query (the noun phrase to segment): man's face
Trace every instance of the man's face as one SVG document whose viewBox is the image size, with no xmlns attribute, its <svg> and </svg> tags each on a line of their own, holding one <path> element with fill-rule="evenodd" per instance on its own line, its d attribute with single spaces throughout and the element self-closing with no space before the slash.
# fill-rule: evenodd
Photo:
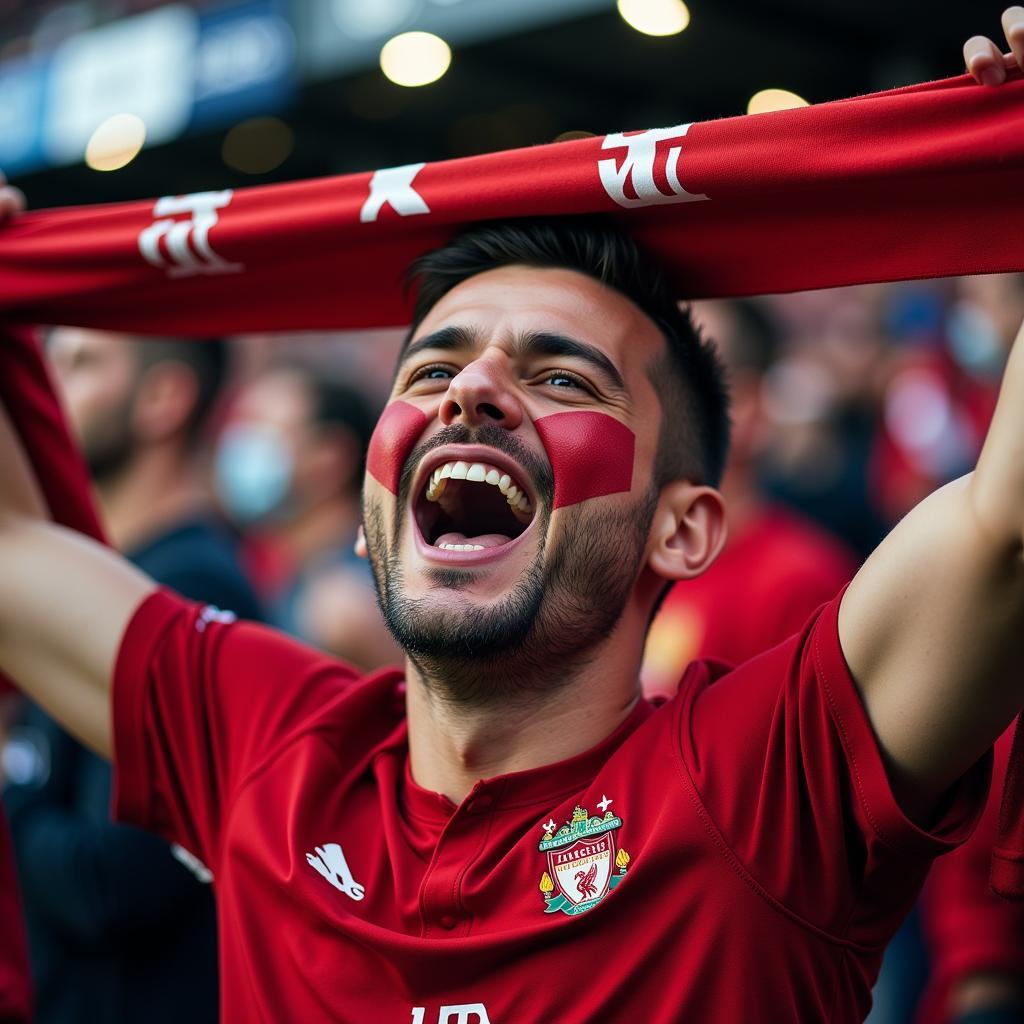
<svg viewBox="0 0 1024 1024">
<path fill-rule="evenodd" d="M 646 367 L 665 344 L 657 326 L 628 299 L 584 275 L 568 270 L 513 267 L 484 272 L 458 285 L 434 307 L 416 331 L 399 364 L 391 397 L 371 445 L 364 495 L 364 511 L 371 559 L 388 622 L 411 657 L 448 675 L 462 675 L 467 682 L 456 696 L 468 701 L 486 700 L 490 691 L 470 665 L 497 662 L 555 680 L 609 634 L 630 597 L 643 560 L 653 506 L 651 481 L 661 413 Z"/>
<path fill-rule="evenodd" d="M 72 429 L 79 441 L 94 479 L 101 483 L 118 472 L 129 459 L 133 450 L 132 409 L 139 370 L 138 358 L 132 344 L 121 336 L 95 330 L 62 327 L 53 329 L 49 337 L 48 348 Z"/>
</svg>

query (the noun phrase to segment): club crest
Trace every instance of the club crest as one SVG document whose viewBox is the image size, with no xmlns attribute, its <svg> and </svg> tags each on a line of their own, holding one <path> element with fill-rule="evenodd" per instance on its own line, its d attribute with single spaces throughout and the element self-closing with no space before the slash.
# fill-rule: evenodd
<svg viewBox="0 0 1024 1024">
<path fill-rule="evenodd" d="M 603 810 L 603 816 L 591 816 L 585 808 L 577 806 L 568 822 L 558 827 L 552 818 L 544 824 L 545 833 L 539 845 L 539 851 L 546 854 L 547 867 L 538 886 L 546 903 L 545 913 L 561 912 L 569 916 L 576 916 L 595 907 L 625 876 L 630 857 L 624 849 L 617 847 L 615 832 L 624 825 L 622 819 L 608 811 L 611 800 L 604 796 L 597 806 Z"/>
</svg>

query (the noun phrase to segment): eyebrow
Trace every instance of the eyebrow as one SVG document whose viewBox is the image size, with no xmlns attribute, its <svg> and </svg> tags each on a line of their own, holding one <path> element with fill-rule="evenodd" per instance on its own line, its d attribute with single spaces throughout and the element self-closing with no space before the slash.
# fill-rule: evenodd
<svg viewBox="0 0 1024 1024">
<path fill-rule="evenodd" d="M 552 332 L 540 331 L 523 332 L 515 338 L 514 347 L 517 355 L 540 355 L 567 356 L 587 363 L 601 374 L 608 386 L 619 392 L 625 392 L 626 388 L 621 373 L 607 356 L 597 347 L 567 336 Z M 410 343 L 401 355 L 399 362 L 403 363 L 409 358 L 426 349 L 445 351 L 458 351 L 480 347 L 480 335 L 471 329 L 459 326 L 448 326 Z"/>
</svg>

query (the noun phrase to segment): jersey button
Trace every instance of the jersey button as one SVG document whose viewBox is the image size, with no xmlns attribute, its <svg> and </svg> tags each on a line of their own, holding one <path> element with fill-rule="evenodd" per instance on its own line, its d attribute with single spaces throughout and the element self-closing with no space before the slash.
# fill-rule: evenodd
<svg viewBox="0 0 1024 1024">
<path fill-rule="evenodd" d="M 457 926 L 458 922 L 456 918 L 449 914 L 445 914 L 440 919 L 439 924 L 446 930 L 452 930 Z"/>
<path fill-rule="evenodd" d="M 487 794 L 483 794 L 470 801 L 466 809 L 471 814 L 483 814 L 490 810 L 493 805 L 493 797 Z"/>
</svg>

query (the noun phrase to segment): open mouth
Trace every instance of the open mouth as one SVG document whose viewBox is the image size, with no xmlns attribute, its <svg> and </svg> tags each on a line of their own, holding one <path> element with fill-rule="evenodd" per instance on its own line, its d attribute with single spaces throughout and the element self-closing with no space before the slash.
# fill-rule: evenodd
<svg viewBox="0 0 1024 1024">
<path fill-rule="evenodd" d="M 424 540 L 437 548 L 450 551 L 478 551 L 510 543 L 526 530 L 535 515 L 535 504 L 521 482 L 506 471 L 488 463 L 452 460 L 438 464 L 430 473 L 415 504 L 416 520 Z"/>
</svg>

